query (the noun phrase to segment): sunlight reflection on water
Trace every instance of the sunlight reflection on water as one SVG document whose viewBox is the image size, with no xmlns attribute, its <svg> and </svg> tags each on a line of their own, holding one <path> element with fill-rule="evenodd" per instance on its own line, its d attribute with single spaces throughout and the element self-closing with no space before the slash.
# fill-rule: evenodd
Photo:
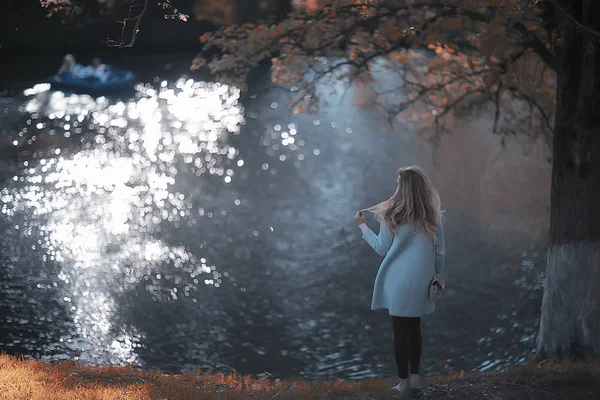
<svg viewBox="0 0 600 400">
<path fill-rule="evenodd" d="M 244 124 L 243 109 L 239 103 L 240 89 L 224 85 L 181 80 L 171 84 L 163 81 L 158 89 L 145 85 L 136 86 L 136 98 L 126 102 L 112 103 L 104 97 L 94 99 L 87 95 L 67 95 L 62 92 L 45 93 L 44 87 L 31 88 L 26 95 L 39 95 L 28 101 L 24 108 L 32 117 L 28 129 L 44 130 L 46 134 L 68 137 L 75 134 L 95 133 L 94 145 L 64 157 L 58 149 L 53 157 L 38 160 L 34 167 L 28 161 L 22 162 L 22 172 L 12 178 L 12 184 L 2 190 L 2 213 L 13 220 L 24 221 L 17 229 L 27 236 L 37 238 L 38 248 L 44 252 L 44 261 L 59 263 L 62 269 L 57 277 L 67 288 L 63 301 L 69 303 L 79 342 L 73 345 L 82 351 L 80 359 L 100 358 L 105 361 L 136 363 L 135 350 L 143 335 L 132 326 L 119 325 L 115 315 L 118 295 L 143 282 L 154 298 L 187 296 L 192 298 L 200 285 L 220 286 L 222 275 L 206 258 L 199 259 L 183 247 L 166 243 L 155 237 L 163 220 L 172 223 L 186 219 L 194 222 L 191 205 L 184 194 L 173 190 L 179 162 L 193 164 L 193 173 L 224 176 L 228 183 L 234 174 L 226 168 L 238 154 L 237 149 L 228 144 L 229 137 L 239 133 L 240 125 Z M 167 289 L 159 267 L 165 263 L 173 265 L 187 279 L 170 279 Z"/>
</svg>

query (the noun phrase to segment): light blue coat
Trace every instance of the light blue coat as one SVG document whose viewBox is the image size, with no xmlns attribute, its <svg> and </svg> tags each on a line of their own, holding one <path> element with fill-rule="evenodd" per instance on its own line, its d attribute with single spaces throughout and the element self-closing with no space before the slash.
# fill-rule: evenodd
<svg viewBox="0 0 600 400">
<path fill-rule="evenodd" d="M 393 233 L 389 231 L 386 225 L 382 222 L 378 236 L 369 227 L 363 227 L 363 239 L 380 255 L 384 257 L 375 279 L 371 310 L 388 309 L 390 316 L 407 317 L 420 317 L 435 311 L 435 302 L 429 299 L 429 285 L 433 277 L 434 267 L 433 244 L 431 238 L 408 224 L 398 226 Z M 444 249 L 443 220 L 441 217 L 436 237 L 436 265 L 437 273 L 443 276 L 445 247 Z"/>
</svg>

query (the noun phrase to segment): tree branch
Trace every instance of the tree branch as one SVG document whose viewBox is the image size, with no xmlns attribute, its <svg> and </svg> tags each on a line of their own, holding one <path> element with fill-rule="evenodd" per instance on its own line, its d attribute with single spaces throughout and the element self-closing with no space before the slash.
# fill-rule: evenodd
<svg viewBox="0 0 600 400">
<path fill-rule="evenodd" d="M 493 129 L 493 133 L 497 133 L 497 132 L 499 121 L 501 110 L 501 99 L 502 83 L 499 88 L 496 90 L 494 99 L 495 109 L 494 122 Z"/>
<path fill-rule="evenodd" d="M 528 95 L 521 92 L 517 87 L 512 86 L 507 88 L 516 98 L 522 99 L 536 108 L 542 117 L 543 121 L 544 121 L 547 128 L 552 131 L 553 127 L 550 118 L 547 113 L 544 109 L 535 99 Z"/>
<path fill-rule="evenodd" d="M 598 40 L 600 40 L 600 31 L 595 30 L 595 29 L 580 22 L 570 13 L 562 6 L 557 2 L 555 2 L 555 5 L 561 13 L 565 15 L 569 21 L 575 25 L 577 29 L 586 33 L 592 36 Z"/>
<path fill-rule="evenodd" d="M 531 48 L 542 61 L 544 61 L 553 72 L 558 73 L 558 61 L 556 55 L 551 52 L 547 47 L 544 42 L 535 35 L 531 34 L 523 23 L 517 22 L 513 25 L 513 29 L 518 32 L 526 38 L 527 47 Z"/>
<path fill-rule="evenodd" d="M 110 40 L 105 41 L 105 44 L 110 47 L 129 48 L 135 46 L 138 34 L 143 20 L 150 6 L 151 0 L 142 0 L 138 4 L 138 0 L 129 0 L 128 17 L 121 21 L 117 21 L 122 25 L 120 41 Z M 166 19 L 176 19 L 187 22 L 189 16 L 180 12 L 170 4 L 170 0 L 164 0 L 158 3 L 158 5 L 168 12 L 164 15 Z M 134 24 L 129 41 L 125 41 L 127 27 Z M 134 8 L 137 8 L 142 7 L 141 11 L 136 15 L 132 17 Z"/>
<path fill-rule="evenodd" d="M 529 31 L 525 25 L 521 22 L 517 21 L 509 27 L 525 38 L 524 46 L 532 49 L 550 68 L 554 73 L 558 72 L 558 64 L 557 57 L 550 51 L 542 40 L 536 35 Z M 453 6 L 443 12 L 444 16 L 451 16 L 464 15 L 474 21 L 489 23 L 493 20 L 492 16 L 487 15 L 470 10 Z M 443 6 L 438 3 L 439 8 Z"/>
<path fill-rule="evenodd" d="M 143 4 L 135 4 L 135 0 L 131 0 L 129 6 L 128 17 L 121 21 L 120 22 L 122 25 L 121 37 L 119 42 L 111 40 L 108 40 L 105 42 L 107 46 L 112 47 L 129 48 L 134 46 L 136 41 L 138 32 L 139 32 L 142 20 L 148 9 L 150 0 L 143 0 Z M 131 36 L 131 38 L 128 43 L 125 43 L 126 30 L 129 23 L 133 23 L 135 20 L 135 24 Z M 130 17 L 131 14 L 134 7 L 139 7 L 140 5 L 143 6 L 139 14 L 134 17 Z"/>
</svg>

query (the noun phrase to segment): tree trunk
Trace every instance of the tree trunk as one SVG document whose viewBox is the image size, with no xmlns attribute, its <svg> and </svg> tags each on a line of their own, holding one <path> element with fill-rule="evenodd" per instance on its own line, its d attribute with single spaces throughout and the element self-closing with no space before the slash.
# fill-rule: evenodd
<svg viewBox="0 0 600 400">
<path fill-rule="evenodd" d="M 553 160 L 551 202 L 550 246 L 548 251 L 546 284 L 542 305 L 537 354 L 537 359 L 586 359 L 600 355 L 600 46 L 593 36 L 578 30 L 564 15 L 560 15 L 560 43 L 556 118 L 553 143 Z M 600 26 L 600 2 L 593 0 L 560 0 L 562 7 L 572 13 L 573 17 L 585 25 L 593 27 Z"/>
</svg>

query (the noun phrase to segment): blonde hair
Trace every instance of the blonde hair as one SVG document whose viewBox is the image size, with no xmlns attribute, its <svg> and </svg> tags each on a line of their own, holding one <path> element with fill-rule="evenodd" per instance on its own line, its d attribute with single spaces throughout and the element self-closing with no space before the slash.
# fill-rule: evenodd
<svg viewBox="0 0 600 400">
<path fill-rule="evenodd" d="M 386 224 L 389 230 L 394 231 L 399 225 L 410 224 L 415 228 L 419 228 L 424 232 L 434 237 L 438 227 L 438 219 L 441 213 L 441 204 L 439 195 L 425 172 L 419 166 L 411 166 L 399 169 L 396 190 L 390 199 L 371 207 L 365 210 L 372 212 L 377 220 Z"/>
</svg>

